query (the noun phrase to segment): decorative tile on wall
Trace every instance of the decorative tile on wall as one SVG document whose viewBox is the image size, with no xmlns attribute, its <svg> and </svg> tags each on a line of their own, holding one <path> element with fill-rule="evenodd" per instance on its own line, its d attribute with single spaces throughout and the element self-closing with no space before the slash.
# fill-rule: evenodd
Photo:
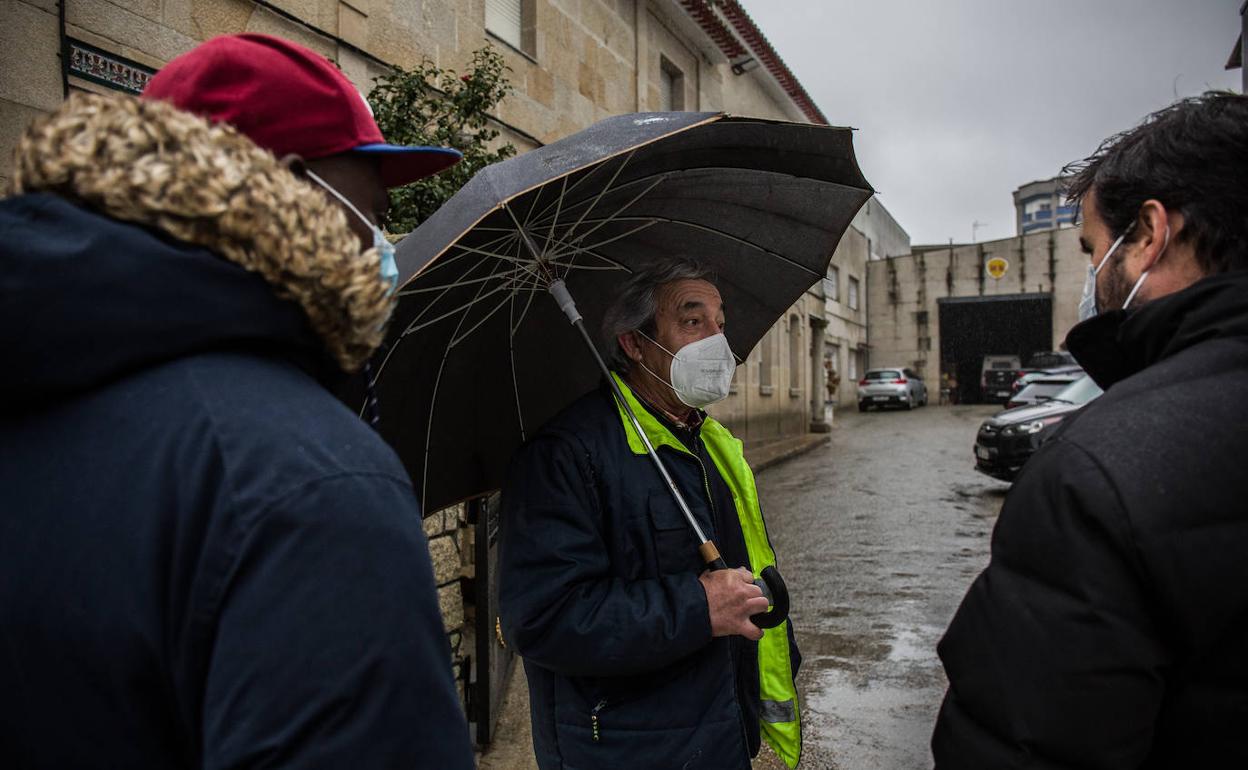
<svg viewBox="0 0 1248 770">
<path fill-rule="evenodd" d="M 112 89 L 137 95 L 141 93 L 156 70 L 120 56 L 102 50 L 69 37 L 69 74 Z"/>
</svg>

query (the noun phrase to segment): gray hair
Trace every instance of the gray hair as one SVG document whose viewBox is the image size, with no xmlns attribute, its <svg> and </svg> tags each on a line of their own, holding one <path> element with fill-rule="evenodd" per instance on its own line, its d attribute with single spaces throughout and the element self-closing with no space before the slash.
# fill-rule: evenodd
<svg viewBox="0 0 1248 770">
<path fill-rule="evenodd" d="M 611 369 L 626 374 L 633 364 L 617 340 L 620 335 L 637 330 L 653 336 L 657 309 L 656 291 L 663 285 L 680 280 L 694 279 L 709 280 L 713 274 L 696 261 L 683 257 L 672 257 L 648 263 L 637 269 L 622 286 L 618 295 L 605 314 L 601 328 L 604 355 Z"/>
</svg>

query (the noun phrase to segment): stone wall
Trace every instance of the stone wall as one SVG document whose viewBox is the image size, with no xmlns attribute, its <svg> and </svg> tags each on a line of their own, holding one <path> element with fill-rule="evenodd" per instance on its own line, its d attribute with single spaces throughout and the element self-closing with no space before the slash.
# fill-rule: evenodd
<svg viewBox="0 0 1248 770">
<path fill-rule="evenodd" d="M 472 652 L 464 640 L 464 599 L 462 588 L 465 571 L 471 569 L 472 553 L 471 534 L 473 530 L 468 526 L 464 506 L 460 504 L 428 515 L 424 521 L 438 592 L 439 605 L 449 640 L 452 656 L 452 663 L 457 673 L 461 673 L 466 657 Z"/>
</svg>

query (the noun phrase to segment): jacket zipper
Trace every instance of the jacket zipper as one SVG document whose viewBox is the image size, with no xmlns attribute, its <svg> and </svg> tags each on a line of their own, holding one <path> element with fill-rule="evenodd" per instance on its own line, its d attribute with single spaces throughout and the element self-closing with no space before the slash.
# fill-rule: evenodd
<svg viewBox="0 0 1248 770">
<path fill-rule="evenodd" d="M 710 489 L 708 472 L 700 456 L 692 453 L 690 453 L 693 458 L 699 465 L 702 475 L 706 497 L 710 509 L 711 517 L 711 528 L 713 531 L 717 515 L 713 494 Z M 700 445 L 700 438 L 698 440 Z"/>
<path fill-rule="evenodd" d="M 592 741 L 596 743 L 600 741 L 600 720 L 599 713 L 607 704 L 607 699 L 602 699 L 595 705 L 590 714 L 592 734 Z"/>
</svg>

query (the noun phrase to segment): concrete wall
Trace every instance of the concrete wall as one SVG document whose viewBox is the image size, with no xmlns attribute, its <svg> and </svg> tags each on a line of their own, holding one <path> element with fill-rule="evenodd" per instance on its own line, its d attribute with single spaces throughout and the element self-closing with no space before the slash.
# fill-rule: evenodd
<svg viewBox="0 0 1248 770">
<path fill-rule="evenodd" d="M 904 255 L 911 253 L 910 236 L 891 214 L 878 198 L 874 196 L 858 211 L 851 225 L 869 240 L 869 259 L 875 260 Z"/>
<path fill-rule="evenodd" d="M 921 373 L 932 389 L 940 379 L 940 338 L 938 300 L 945 297 L 1006 296 L 1011 294 L 1050 293 L 1053 305 L 1053 349 L 1057 349 L 1078 318 L 1078 305 L 1089 259 L 1080 251 L 1077 229 L 1059 229 L 994 241 L 943 249 L 917 250 L 913 255 L 868 263 L 870 345 L 870 366 L 911 366 Z M 983 265 L 993 257 L 1004 257 L 1010 265 L 1000 280 L 989 277 Z"/>
</svg>

